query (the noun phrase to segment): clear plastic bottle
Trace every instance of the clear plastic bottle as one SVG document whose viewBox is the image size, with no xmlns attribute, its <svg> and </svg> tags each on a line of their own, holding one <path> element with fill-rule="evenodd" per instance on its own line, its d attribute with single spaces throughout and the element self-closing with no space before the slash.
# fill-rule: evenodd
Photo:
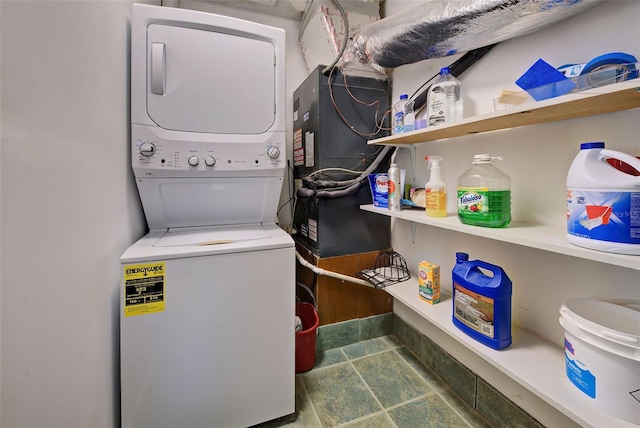
<svg viewBox="0 0 640 428">
<path fill-rule="evenodd" d="M 451 75 L 448 66 L 441 69 L 439 77 L 431 86 L 427 95 L 427 116 L 428 126 L 433 126 L 445 123 L 450 123 L 456 121 L 461 120 L 463 115 L 463 104 L 461 83 L 458 79 Z"/>
<path fill-rule="evenodd" d="M 405 106 L 405 112 L 403 124 L 403 132 L 409 132 L 415 130 L 415 121 L 414 104 L 414 100 L 408 100 Z"/>
<path fill-rule="evenodd" d="M 459 177 L 457 195 L 458 217 L 462 223 L 479 226 L 490 227 L 505 227 L 511 222 L 511 180 L 508 175 L 493 165 L 491 161 L 500 161 L 502 157 L 493 157 L 488 154 L 476 154 L 474 158 L 473 165 Z"/>
<path fill-rule="evenodd" d="M 405 120 L 405 114 L 407 105 L 409 102 L 407 94 L 400 94 L 400 100 L 394 104 L 392 109 L 393 117 L 393 123 L 392 134 L 399 134 L 405 132 L 404 126 Z"/>
</svg>

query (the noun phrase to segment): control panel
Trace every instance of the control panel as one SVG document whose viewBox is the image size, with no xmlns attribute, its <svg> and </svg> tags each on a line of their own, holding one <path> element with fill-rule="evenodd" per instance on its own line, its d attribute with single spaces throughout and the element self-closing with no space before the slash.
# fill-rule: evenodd
<svg viewBox="0 0 640 428">
<path fill-rule="evenodd" d="M 286 165 L 284 141 L 248 142 L 223 143 L 162 141 L 151 139 L 136 139 L 132 146 L 132 161 L 134 169 L 139 173 L 142 169 L 145 176 L 158 175 L 163 171 L 184 172 L 200 173 L 227 171 L 254 170 L 282 168 Z"/>
</svg>

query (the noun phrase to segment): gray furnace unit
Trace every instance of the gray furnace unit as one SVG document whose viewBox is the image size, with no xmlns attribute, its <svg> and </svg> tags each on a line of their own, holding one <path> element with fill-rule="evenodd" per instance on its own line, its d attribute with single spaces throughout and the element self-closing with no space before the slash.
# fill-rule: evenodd
<svg viewBox="0 0 640 428">
<path fill-rule="evenodd" d="M 339 168 L 362 172 L 372 163 L 384 146 L 368 145 L 368 140 L 388 135 L 388 131 L 380 128 L 389 128 L 389 115 L 384 114 L 389 108 L 389 88 L 387 80 L 355 76 L 345 76 L 337 69 L 330 77 L 322 73 L 324 66 L 318 66 L 299 87 L 294 93 L 294 177 L 299 185 L 302 178 L 322 169 Z M 390 221 L 388 217 L 360 210 L 359 206 L 372 203 L 370 188 L 366 179 L 357 190 L 346 196 L 337 198 L 307 197 L 298 196 L 293 222 L 298 233 L 293 238 L 319 257 L 329 257 L 381 250 L 390 248 Z M 334 172 L 329 176 L 333 180 L 354 179 L 355 174 Z M 387 157 L 380 164 L 375 172 L 386 172 L 389 164 Z"/>
</svg>

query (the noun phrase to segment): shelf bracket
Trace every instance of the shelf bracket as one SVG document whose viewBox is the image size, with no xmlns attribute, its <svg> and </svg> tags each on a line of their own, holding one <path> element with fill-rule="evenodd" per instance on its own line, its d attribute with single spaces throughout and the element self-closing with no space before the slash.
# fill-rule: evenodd
<svg viewBox="0 0 640 428">
<path fill-rule="evenodd" d="M 412 178 L 412 182 L 416 181 L 416 144 L 412 144 L 405 148 L 409 149 L 411 158 Z"/>
<path fill-rule="evenodd" d="M 411 223 L 412 243 L 415 244 L 416 240 L 417 223 L 415 222 L 411 222 Z"/>
</svg>

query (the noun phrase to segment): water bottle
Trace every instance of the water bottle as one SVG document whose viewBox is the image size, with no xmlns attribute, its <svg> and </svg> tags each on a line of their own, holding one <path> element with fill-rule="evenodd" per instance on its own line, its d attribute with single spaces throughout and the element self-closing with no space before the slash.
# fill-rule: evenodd
<svg viewBox="0 0 640 428">
<path fill-rule="evenodd" d="M 580 150 L 571 164 L 567 177 L 567 239 L 572 244 L 600 251 L 634 255 L 640 255 L 640 227 L 638 220 L 640 213 L 640 176 L 636 176 L 633 169 L 640 171 L 640 160 L 629 154 L 605 149 L 604 142 L 581 143 Z M 630 169 L 617 169 L 611 159 L 627 163 Z"/>
<path fill-rule="evenodd" d="M 403 124 L 403 132 L 409 132 L 415 130 L 415 123 L 414 100 L 408 100 L 405 106 L 405 112 Z"/>
<path fill-rule="evenodd" d="M 393 135 L 403 133 L 405 130 L 404 126 L 405 122 L 406 107 L 409 102 L 407 94 L 400 94 L 400 100 L 394 104 L 393 109 L 393 127 L 392 131 Z"/>
<path fill-rule="evenodd" d="M 508 175 L 493 165 L 493 161 L 503 160 L 501 157 L 493 157 L 488 154 L 476 154 L 472 166 L 459 177 L 457 195 L 458 217 L 462 223 L 479 226 L 490 227 L 505 227 L 511 222 L 511 181 Z"/>
<path fill-rule="evenodd" d="M 462 119 L 463 105 L 461 83 L 458 79 L 451 75 L 448 66 L 441 69 L 439 77 L 431 86 L 427 95 L 427 114 L 428 126 L 435 126 L 444 123 L 450 123 Z"/>
</svg>

